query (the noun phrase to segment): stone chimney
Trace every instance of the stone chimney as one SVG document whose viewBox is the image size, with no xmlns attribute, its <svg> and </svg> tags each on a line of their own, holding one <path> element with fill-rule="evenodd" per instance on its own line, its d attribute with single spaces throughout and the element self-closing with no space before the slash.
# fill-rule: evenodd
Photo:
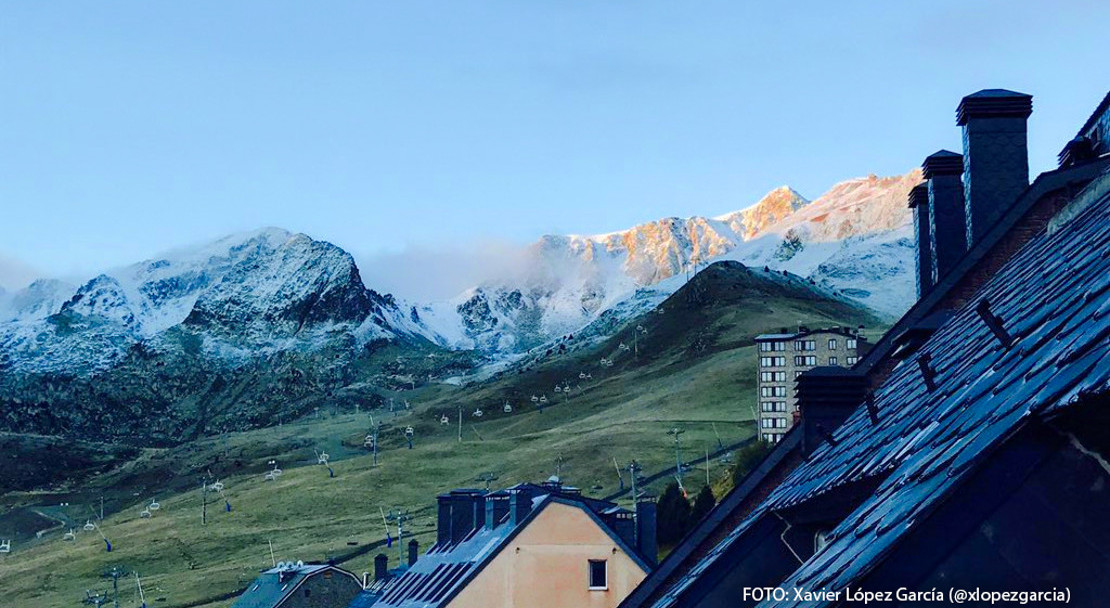
<svg viewBox="0 0 1110 608">
<path fill-rule="evenodd" d="M 528 515 L 532 507 L 532 498 L 530 493 L 519 489 L 510 490 L 510 506 L 509 513 L 510 517 L 509 521 L 510 525 L 514 526 L 520 524 Z"/>
<path fill-rule="evenodd" d="M 492 529 L 497 527 L 498 523 L 502 521 L 509 512 L 510 508 L 510 497 L 508 493 L 503 491 L 489 494 L 485 497 L 485 528 Z"/>
<path fill-rule="evenodd" d="M 915 232 L 915 246 L 916 250 L 915 261 L 917 297 L 921 298 L 932 289 L 932 254 L 930 232 L 930 220 L 928 190 L 928 183 L 922 182 L 911 190 L 908 197 L 908 206 L 912 209 Z"/>
<path fill-rule="evenodd" d="M 407 546 L 407 551 L 408 565 L 411 567 L 417 562 L 419 549 L 419 542 L 415 539 L 411 539 Z"/>
<path fill-rule="evenodd" d="M 388 576 L 388 557 L 383 553 L 378 553 L 374 559 L 374 580 L 377 581 L 385 580 Z"/>
<path fill-rule="evenodd" d="M 472 532 L 483 524 L 485 519 L 484 504 L 484 491 L 472 489 L 459 489 L 450 492 L 451 504 L 451 533 L 450 538 L 452 543 L 457 544 L 469 536 Z"/>
<path fill-rule="evenodd" d="M 451 513 L 452 501 L 450 495 L 445 494 L 437 497 L 437 531 L 436 544 L 434 548 L 442 549 L 451 543 Z"/>
<path fill-rule="evenodd" d="M 929 217 L 930 227 L 929 232 L 931 260 L 931 282 L 934 286 L 951 270 L 967 251 L 966 224 L 963 185 L 960 178 L 964 164 L 961 155 L 945 150 L 941 150 L 926 158 L 923 164 L 923 175 L 928 181 Z"/>
<path fill-rule="evenodd" d="M 963 128 L 966 237 L 969 248 L 981 239 L 1010 207 L 1029 184 L 1027 141 L 1027 120 L 1032 111 L 1032 96 L 1002 89 L 986 89 L 963 98 L 957 109 L 957 124 Z"/>
<path fill-rule="evenodd" d="M 860 406 L 867 399 L 868 379 L 861 373 L 844 368 L 832 366 L 813 368 L 801 374 L 796 381 L 796 392 L 802 427 L 802 453 L 807 456 L 811 453 L 823 442 L 833 441 L 832 434 L 856 407 Z"/>
</svg>

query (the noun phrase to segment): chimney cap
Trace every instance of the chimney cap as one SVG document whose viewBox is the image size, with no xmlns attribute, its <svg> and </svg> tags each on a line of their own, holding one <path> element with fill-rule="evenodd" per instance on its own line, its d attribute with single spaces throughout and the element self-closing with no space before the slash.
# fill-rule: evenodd
<svg viewBox="0 0 1110 608">
<path fill-rule="evenodd" d="M 957 110 L 957 125 L 965 125 L 970 118 L 986 118 L 1013 117 L 1026 118 L 1032 113 L 1032 96 L 1027 94 L 1003 89 L 985 89 L 962 98 Z"/>
<path fill-rule="evenodd" d="M 913 208 L 928 203 L 928 186 L 926 182 L 921 182 L 912 188 L 908 197 L 908 207 Z"/>
<path fill-rule="evenodd" d="M 935 175 L 960 175 L 963 171 L 963 155 L 946 150 L 940 150 L 925 158 L 922 165 L 923 175 L 926 179 L 930 179 Z"/>
</svg>

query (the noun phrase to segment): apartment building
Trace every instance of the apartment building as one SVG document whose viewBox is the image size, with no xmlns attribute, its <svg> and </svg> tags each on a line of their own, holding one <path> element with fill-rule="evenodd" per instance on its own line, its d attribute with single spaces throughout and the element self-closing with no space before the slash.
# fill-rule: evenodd
<svg viewBox="0 0 1110 608">
<path fill-rule="evenodd" d="M 776 444 L 794 424 L 797 410 L 797 402 L 794 389 L 795 379 L 803 372 L 819 366 L 852 367 L 868 349 L 865 337 L 857 330 L 839 327 L 815 329 L 801 327 L 795 332 L 781 331 L 777 333 L 757 335 L 755 339 L 758 355 L 758 426 L 761 439 Z"/>
</svg>

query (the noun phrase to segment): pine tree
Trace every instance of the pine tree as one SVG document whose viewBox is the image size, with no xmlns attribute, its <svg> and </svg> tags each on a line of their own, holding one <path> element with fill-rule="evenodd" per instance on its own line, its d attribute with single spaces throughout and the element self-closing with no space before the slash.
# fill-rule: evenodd
<svg viewBox="0 0 1110 608">
<path fill-rule="evenodd" d="M 676 483 L 667 485 L 657 502 L 657 536 L 659 544 L 665 546 L 672 546 L 678 543 L 688 530 L 690 519 L 690 504 L 684 496 Z"/>
<path fill-rule="evenodd" d="M 707 485 L 702 487 L 701 491 L 696 496 L 690 515 L 690 526 L 691 528 L 699 522 L 712 510 L 716 503 L 715 497 L 710 487 Z"/>
</svg>

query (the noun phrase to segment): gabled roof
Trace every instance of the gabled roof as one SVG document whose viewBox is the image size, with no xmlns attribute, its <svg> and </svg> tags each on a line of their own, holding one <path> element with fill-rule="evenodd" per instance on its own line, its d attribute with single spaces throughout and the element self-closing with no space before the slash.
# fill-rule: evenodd
<svg viewBox="0 0 1110 608">
<path fill-rule="evenodd" d="M 446 550 L 431 550 L 419 559 L 406 573 L 391 584 L 376 602 L 367 603 L 361 594 L 351 606 L 373 606 L 377 608 L 431 608 L 446 605 L 460 592 L 523 530 L 546 508 L 553 504 L 562 504 L 582 509 L 618 546 L 647 573 L 652 567 L 613 530 L 603 522 L 595 511 L 596 507 L 612 504 L 593 499 L 553 494 L 546 494 L 533 498 L 534 506 L 519 523 L 514 524 L 507 518 L 493 528 L 479 527 L 466 538 Z"/>
<path fill-rule="evenodd" d="M 1110 194 L 1105 194 L 1058 230 L 1035 237 L 980 289 L 975 300 L 954 314 L 921 349 L 935 375 L 933 391 L 925 386 L 918 363 L 908 360 L 895 369 L 875 395 L 879 421 L 873 423 L 865 407 L 858 408 L 834 434 L 838 441 L 824 444 L 759 506 L 754 512 L 655 605 L 670 606 L 762 516 L 798 508 L 815 497 L 868 480 L 881 480 L 874 492 L 831 531 L 828 545 L 801 565 L 781 586 L 839 590 L 857 581 L 885 558 L 890 549 L 946 498 L 984 459 L 1034 418 L 1050 418 L 1066 410 L 1081 393 L 1110 389 Z M 975 308 L 984 298 L 1013 341 L 1009 349 L 1003 346 Z M 789 599 L 774 606 L 793 605 Z"/>
<path fill-rule="evenodd" d="M 358 583 L 358 578 L 351 573 L 331 565 L 311 564 L 294 564 L 283 567 L 278 566 L 265 571 L 255 580 L 232 606 L 232 608 L 274 608 L 290 596 L 306 581 L 313 576 L 329 571 L 353 578 Z"/>
</svg>

